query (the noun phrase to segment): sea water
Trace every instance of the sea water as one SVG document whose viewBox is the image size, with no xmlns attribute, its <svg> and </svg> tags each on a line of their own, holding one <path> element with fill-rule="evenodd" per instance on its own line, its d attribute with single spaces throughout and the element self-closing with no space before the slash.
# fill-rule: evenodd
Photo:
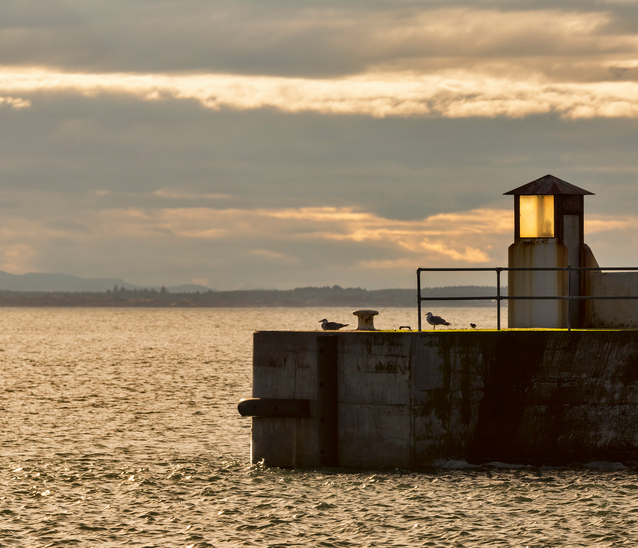
<svg viewBox="0 0 638 548">
<path fill-rule="evenodd" d="M 105 547 L 304 546 L 350 547 L 387 546 L 508 546 L 517 547 L 636 546 L 638 542 L 638 480 L 635 469 L 616 463 L 578 463 L 559 469 L 493 463 L 478 468 L 463 462 L 448 462 L 427 470 L 377 470 L 355 471 L 340 469 L 286 470 L 249 464 L 250 421 L 236 413 L 237 400 L 251 395 L 252 332 L 265 329 L 316 330 L 322 318 L 357 325 L 350 308 L 243 309 L 4 309 L 0 312 L 0 546 L 40 547 L 55 546 Z M 495 308 L 439 308 L 432 310 L 460 328 L 496 326 Z M 384 309 L 374 321 L 378 328 L 416 327 L 416 309 Z"/>
</svg>

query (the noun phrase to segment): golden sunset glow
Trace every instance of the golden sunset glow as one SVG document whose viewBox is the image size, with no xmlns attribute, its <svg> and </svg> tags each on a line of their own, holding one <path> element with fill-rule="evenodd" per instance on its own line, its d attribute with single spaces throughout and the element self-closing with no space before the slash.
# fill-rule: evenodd
<svg viewBox="0 0 638 548">
<path fill-rule="evenodd" d="M 276 210 L 257 209 L 253 210 L 191 208 L 181 209 L 140 210 L 136 209 L 103 211 L 92 223 L 95 232 L 74 238 L 88 242 L 98 239 L 125 237 L 135 241 L 169 241 L 173 239 L 196 240 L 225 240 L 248 243 L 257 239 L 268 239 L 275 248 L 293 242 L 349 242 L 371 245 L 380 250 L 391 246 L 405 257 L 398 261 L 361 261 L 360 267 L 395 268 L 405 260 L 413 262 L 439 260 L 463 261 L 471 264 L 487 262 L 496 259 L 486 251 L 492 238 L 509 238 L 511 230 L 511 213 L 505 210 L 478 210 L 460 213 L 443 214 L 412 221 L 391 220 L 368 212 L 355 211 L 349 208 L 311 208 Z M 64 230 L 48 230 L 42 225 L 31 225 L 24 219 L 12 218 L 7 220 L 0 237 L 6 241 L 18 236 L 34 244 L 50 238 L 63 238 L 69 234 Z M 24 271 L 28 270 L 29 246 L 4 252 L 1 268 Z M 285 263 L 295 260 L 287 254 L 268 248 L 250 249 L 253 256 Z M 473 243 L 468 247 L 467 234 L 472 234 Z"/>
</svg>

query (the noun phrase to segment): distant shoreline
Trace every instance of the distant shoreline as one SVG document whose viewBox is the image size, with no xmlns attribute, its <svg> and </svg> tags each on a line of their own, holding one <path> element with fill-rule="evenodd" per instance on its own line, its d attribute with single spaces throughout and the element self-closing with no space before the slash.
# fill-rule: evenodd
<svg viewBox="0 0 638 548">
<path fill-rule="evenodd" d="M 289 290 L 260 290 L 214 291 L 182 293 L 172 293 L 166 290 L 126 289 L 122 288 L 100 292 L 44 291 L 12 291 L 0 290 L 0 307 L 75 307 L 90 308 L 95 307 L 176 308 L 251 308 L 314 307 L 411 307 L 416 306 L 416 291 L 412 289 L 393 289 L 371 290 L 334 286 L 298 288 Z M 496 288 L 487 286 L 457 286 L 453 287 L 429 288 L 422 289 L 423 297 L 483 297 L 496 295 Z M 472 301 L 423 301 L 423 305 L 454 307 L 474 306 L 479 307 L 495 306 L 494 302 L 485 299 Z M 501 289 L 502 294 L 506 295 L 506 290 Z"/>
</svg>

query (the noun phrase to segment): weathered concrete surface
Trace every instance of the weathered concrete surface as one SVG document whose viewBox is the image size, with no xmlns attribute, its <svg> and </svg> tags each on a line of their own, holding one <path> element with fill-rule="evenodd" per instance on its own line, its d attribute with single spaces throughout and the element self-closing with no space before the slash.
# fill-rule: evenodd
<svg viewBox="0 0 638 548">
<path fill-rule="evenodd" d="M 581 302 L 581 314 L 579 325 L 586 328 L 619 329 L 638 329 L 638 299 L 625 300 L 621 299 L 593 299 Z M 582 286 L 580 294 L 589 296 L 622 297 L 638 297 L 638 272 L 603 272 L 599 270 L 592 270 L 582 273 Z M 600 268 L 598 263 L 592 251 L 587 245 L 582 245 L 583 266 L 590 268 Z"/>
<path fill-rule="evenodd" d="M 422 332 L 336 332 L 338 355 L 338 465 L 350 467 L 395 467 L 410 468 L 428 465 L 440 459 L 463 459 L 473 462 L 503 461 L 536 464 L 565 464 L 595 460 L 638 461 L 638 331 L 512 331 L 486 332 L 445 330 Z M 260 332 L 255 334 L 253 398 L 309 398 L 312 416 L 307 419 L 277 418 L 253 418 L 251 459 L 273 466 L 311 467 L 320 465 L 317 411 L 317 342 L 318 332 Z"/>
<path fill-rule="evenodd" d="M 590 325 L 594 327 L 607 328 L 638 328 L 638 299 L 634 300 L 593 300 L 591 304 L 591 318 Z M 597 296 L 638 296 L 638 272 L 616 272 L 612 273 L 592 272 L 590 276 L 590 294 Z"/>
<path fill-rule="evenodd" d="M 566 300 L 509 300 L 508 305 L 508 327 L 513 328 L 566 328 L 568 324 L 568 306 Z M 568 266 L 568 248 L 551 237 L 550 239 L 519 240 L 508 248 L 508 268 L 564 268 Z M 569 291 L 569 277 L 565 271 L 508 271 L 508 295 L 513 296 L 567 296 Z"/>
<path fill-rule="evenodd" d="M 311 415 L 310 419 L 256 417 L 252 419 L 251 461 L 255 462 L 262 460 L 280 465 L 302 467 L 318 465 L 319 448 L 317 410 L 317 337 L 321 333 L 256 333 L 255 338 L 253 361 L 253 397 L 294 398 L 309 399 Z"/>
</svg>

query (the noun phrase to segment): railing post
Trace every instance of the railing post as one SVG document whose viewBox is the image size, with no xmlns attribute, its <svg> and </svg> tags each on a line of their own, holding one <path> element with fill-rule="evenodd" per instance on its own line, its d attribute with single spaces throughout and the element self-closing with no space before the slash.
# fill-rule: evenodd
<svg viewBox="0 0 638 548">
<path fill-rule="evenodd" d="M 422 324 L 421 301 L 421 279 L 420 274 L 421 270 L 417 268 L 417 293 L 418 315 L 418 331 L 420 332 L 422 329 Z"/>
<path fill-rule="evenodd" d="M 568 332 L 572 331 L 571 330 L 571 312 L 572 306 L 571 283 L 571 275 L 572 269 L 568 264 L 568 283 L 567 281 L 568 289 Z"/>
<path fill-rule="evenodd" d="M 496 268 L 497 280 L 497 330 L 501 330 L 501 312 L 500 305 L 501 301 L 500 288 L 500 274 L 502 269 L 499 267 Z"/>
</svg>

